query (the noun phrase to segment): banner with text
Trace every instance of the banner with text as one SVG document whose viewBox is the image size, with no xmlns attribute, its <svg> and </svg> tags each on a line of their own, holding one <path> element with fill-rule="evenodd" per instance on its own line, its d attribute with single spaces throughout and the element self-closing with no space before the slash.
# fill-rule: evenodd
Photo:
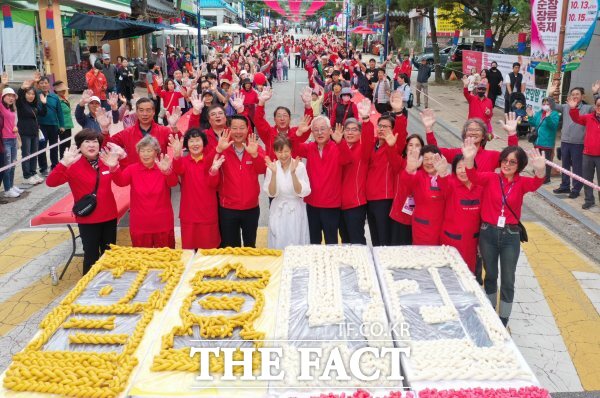
<svg viewBox="0 0 600 398">
<path fill-rule="evenodd" d="M 585 54 L 593 35 L 598 14 L 598 0 L 531 0 L 531 55 L 533 67 L 542 70 L 555 71 L 557 62 L 561 15 L 563 1 L 568 1 L 568 9 L 562 67 L 562 71 L 574 70 L 578 68 Z"/>
</svg>

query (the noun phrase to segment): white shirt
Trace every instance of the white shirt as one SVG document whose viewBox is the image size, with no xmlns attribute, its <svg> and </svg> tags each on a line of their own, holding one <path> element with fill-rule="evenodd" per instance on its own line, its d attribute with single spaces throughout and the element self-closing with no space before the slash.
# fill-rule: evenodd
<svg viewBox="0 0 600 398">
<path fill-rule="evenodd" d="M 409 101 L 411 92 L 410 86 L 406 83 L 402 84 L 404 85 L 399 86 L 396 90 L 396 91 L 401 93 L 403 97 L 403 99 L 405 103 Z"/>
</svg>

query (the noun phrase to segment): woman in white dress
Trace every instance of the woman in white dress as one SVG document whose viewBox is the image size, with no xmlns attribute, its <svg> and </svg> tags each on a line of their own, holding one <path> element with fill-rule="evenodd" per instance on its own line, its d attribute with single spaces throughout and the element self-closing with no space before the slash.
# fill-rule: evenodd
<svg viewBox="0 0 600 398">
<path fill-rule="evenodd" d="M 267 168 L 263 189 L 273 201 L 270 206 L 268 242 L 268 248 L 283 249 L 289 245 L 304 245 L 310 242 L 307 216 L 305 204 L 303 198 L 310 194 L 311 190 L 305 165 L 301 162 L 300 158 L 292 159 L 291 144 L 288 138 L 280 136 L 273 142 L 274 150 L 278 160 L 273 162 L 269 157 L 265 157 Z"/>
</svg>

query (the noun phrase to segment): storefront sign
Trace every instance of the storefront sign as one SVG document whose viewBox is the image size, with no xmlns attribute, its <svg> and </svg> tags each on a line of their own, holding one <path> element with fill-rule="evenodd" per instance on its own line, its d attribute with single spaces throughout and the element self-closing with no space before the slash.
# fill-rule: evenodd
<svg viewBox="0 0 600 398">
<path fill-rule="evenodd" d="M 556 71 L 562 5 L 564 1 L 569 1 L 562 67 L 562 71 L 568 71 L 577 69 L 586 52 L 594 32 L 596 21 L 598 17 L 598 0 L 531 0 L 531 51 L 532 63 L 535 69 Z"/>
</svg>

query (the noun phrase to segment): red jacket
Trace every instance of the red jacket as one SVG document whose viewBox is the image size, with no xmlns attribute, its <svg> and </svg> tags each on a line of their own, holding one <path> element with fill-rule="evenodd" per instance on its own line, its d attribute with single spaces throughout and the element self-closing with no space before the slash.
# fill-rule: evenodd
<svg viewBox="0 0 600 398">
<path fill-rule="evenodd" d="M 412 215 L 408 213 L 410 209 L 405 209 L 405 205 L 408 205 L 407 200 L 409 196 L 409 191 L 406 185 L 400 183 L 401 173 L 396 173 L 395 182 L 395 192 L 389 216 L 395 221 L 407 225 L 412 225 Z M 398 157 L 399 163 L 399 167 L 403 170 L 406 166 L 406 160 L 398 155 L 394 149 L 395 148 L 388 147 L 385 151 L 389 154 L 393 154 Z"/>
<path fill-rule="evenodd" d="M 137 154 L 136 145 L 143 137 L 140 127 L 139 120 L 135 125 L 131 126 L 112 136 L 108 134 L 104 134 L 104 139 L 103 146 L 105 146 L 109 141 L 123 148 L 127 152 L 127 157 L 120 162 L 121 167 L 126 167 L 132 164 L 139 162 L 139 155 Z M 167 154 L 168 140 L 169 135 L 182 135 L 179 133 L 174 133 L 170 127 L 160 125 L 152 121 L 152 126 L 150 132 L 151 135 L 158 140 L 160 147 L 162 153 Z"/>
<path fill-rule="evenodd" d="M 473 94 L 465 87 L 463 90 L 464 97 L 465 97 L 469 104 L 468 118 L 478 118 L 484 121 L 488 127 L 488 131 L 491 126 L 491 122 L 493 111 L 493 105 L 490 99 L 484 96 L 483 99 Z M 489 110 L 489 114 L 485 113 Z"/>
<path fill-rule="evenodd" d="M 334 129 L 336 124 L 343 124 L 348 118 L 352 117 L 359 120 L 360 116 L 359 117 L 357 106 L 354 102 L 350 102 L 351 106 L 351 112 L 349 106 L 342 103 L 344 102 L 334 103 L 334 104 L 330 109 L 330 113 L 329 115 L 332 129 Z M 341 120 L 337 120 L 337 107 L 342 107 L 344 111 L 344 115 Z"/>
<path fill-rule="evenodd" d="M 180 211 L 179 216 L 182 222 L 188 223 L 211 224 L 218 223 L 217 188 L 219 184 L 219 173 L 213 176 L 209 175 L 209 171 L 212 164 L 208 163 L 206 157 L 197 161 L 190 156 L 178 158 L 173 161 L 173 170 L 181 179 L 181 192 Z"/>
<path fill-rule="evenodd" d="M 400 183 L 405 184 L 408 192 L 414 196 L 415 204 L 412 220 L 413 245 L 439 245 L 445 205 L 445 199 L 440 186 L 434 182 L 437 178 L 433 178 L 420 168 L 414 175 L 408 174 L 405 170 L 401 174 Z"/>
<path fill-rule="evenodd" d="M 245 150 L 240 161 L 235 152 L 233 145 L 224 152 L 225 161 L 221 167 L 220 172 L 219 201 L 220 206 L 228 209 L 241 210 L 245 210 L 252 209 L 258 206 L 259 200 L 260 188 L 258 176 L 266 172 L 266 166 L 264 158 L 264 151 L 260 147 L 257 158 L 252 158 Z M 210 161 L 207 156 L 207 163 Z"/>
<path fill-rule="evenodd" d="M 374 129 L 373 125 L 370 121 L 362 123 L 362 129 L 360 141 L 349 147 L 353 161 L 343 166 L 342 173 L 342 191 L 341 206 L 342 210 L 354 208 L 366 204 L 367 200 L 366 192 L 367 174 L 370 154 L 373 146 L 374 136 Z"/>
<path fill-rule="evenodd" d="M 590 156 L 600 156 L 600 122 L 596 116 L 596 111 L 586 115 L 580 115 L 579 109 L 575 108 L 576 109 L 570 109 L 570 115 L 574 122 L 586 126 L 584 140 L 584 148 L 583 153 Z"/>
<path fill-rule="evenodd" d="M 521 211 L 524 195 L 529 192 L 533 192 L 540 188 L 543 184 L 544 178 L 515 175 L 512 182 L 508 182 L 504 176 L 494 172 L 481 172 L 474 168 L 471 169 L 467 168 L 467 174 L 470 181 L 476 184 L 481 185 L 483 189 L 481 217 L 482 221 L 496 226 L 498 222 L 498 218 L 502 213 L 502 193 L 500 179 L 501 177 L 504 188 L 504 195 L 506 196 L 507 204 L 516 214 L 519 219 L 516 219 L 506 205 L 504 208 L 505 225 L 517 225 L 521 215 Z"/>
<path fill-rule="evenodd" d="M 104 74 L 100 70 L 97 75 L 94 73 L 94 69 L 89 70 L 85 75 L 88 88 L 93 91 L 93 95 L 99 97 L 102 101 L 107 99 L 106 93 L 107 87 L 107 80 Z"/>
<path fill-rule="evenodd" d="M 329 208 L 341 208 L 342 184 L 342 169 L 344 165 L 349 164 L 352 160 L 352 155 L 347 144 L 343 141 L 338 144 L 331 140 L 324 147 L 321 155 L 316 142 L 297 144 L 296 155 L 307 159 L 306 167 L 311 187 L 311 194 L 304 198 L 306 203 L 314 207 Z"/>
<path fill-rule="evenodd" d="M 174 229 L 174 219 L 171 201 L 171 187 L 177 186 L 177 176 L 174 172 L 167 176 L 162 173 L 156 165 L 149 169 L 141 163 L 135 163 L 123 169 L 119 167 L 113 173 L 113 180 L 119 186 L 131 185 L 130 196 L 130 230 L 134 233 L 156 233 L 169 231 Z"/>
<path fill-rule="evenodd" d="M 177 90 L 172 92 L 164 90 L 160 90 L 157 94 L 162 99 L 165 110 L 172 114 L 174 108 L 179 105 L 179 99 L 184 98 L 183 94 Z"/>
<path fill-rule="evenodd" d="M 276 159 L 273 144 L 279 133 L 276 126 L 271 126 L 265 118 L 265 107 L 258 105 L 256 108 L 253 120 L 258 134 L 265 146 L 266 155 L 270 157 L 270 159 L 274 161 Z M 287 132 L 287 136 L 291 141 L 299 143 L 305 142 L 311 134 L 311 130 L 310 129 L 301 136 L 300 137 L 296 136 L 297 127 L 290 127 Z M 313 115 L 312 107 L 304 108 L 304 116 L 309 115 L 312 119 Z"/>
<path fill-rule="evenodd" d="M 479 171 L 493 171 L 500 166 L 499 161 L 500 151 L 492 150 L 488 150 L 480 147 L 475 158 L 475 162 Z M 455 156 L 462 153 L 461 148 L 439 148 L 443 156 L 447 159 L 448 163 L 452 163 Z M 426 134 L 427 144 L 434 145 L 438 145 L 433 132 L 427 132 Z M 508 137 L 508 146 L 518 146 L 518 138 L 516 134 Z"/>
<path fill-rule="evenodd" d="M 79 160 L 67 168 L 62 163 L 58 163 L 48 176 L 46 180 L 47 187 L 56 187 L 68 182 L 72 195 L 75 203 L 84 196 L 93 192 L 96 183 L 97 173 L 95 169 L 91 166 L 87 159 L 82 156 Z M 101 162 L 99 162 L 100 179 L 97 192 L 97 206 L 93 212 L 88 216 L 82 217 L 75 217 L 78 224 L 89 224 L 105 222 L 111 220 L 116 219 L 118 214 L 115 199 L 112 190 L 112 177 L 107 167 Z"/>
<path fill-rule="evenodd" d="M 477 246 L 481 221 L 481 201 L 483 193 L 483 186 L 472 183 L 470 189 L 453 175 L 443 178 L 438 178 L 438 182 L 446 199 L 445 209 L 440 239 L 441 243 L 455 247 L 459 252 L 472 271 L 474 271 L 476 262 Z"/>
<path fill-rule="evenodd" d="M 367 189 L 366 193 L 368 201 L 391 199 L 395 196 L 395 185 L 396 175 L 400 170 L 394 171 L 390 164 L 387 152 L 387 148 L 380 148 L 377 150 L 372 146 L 367 179 Z M 394 134 L 398 135 L 397 139 L 396 150 L 399 154 L 403 151 L 406 144 L 407 132 L 407 119 L 405 115 L 401 114 L 395 117 Z M 385 142 L 382 146 L 389 147 Z"/>
</svg>

